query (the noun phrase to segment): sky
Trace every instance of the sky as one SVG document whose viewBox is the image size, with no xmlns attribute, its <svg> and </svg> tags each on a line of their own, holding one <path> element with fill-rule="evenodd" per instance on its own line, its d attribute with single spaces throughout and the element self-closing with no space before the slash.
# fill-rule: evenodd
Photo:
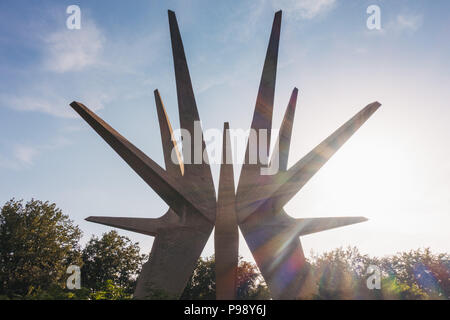
<svg viewBox="0 0 450 320">
<path fill-rule="evenodd" d="M 174 129 L 179 127 L 175 82 L 167 13 L 168 9 L 176 11 L 203 128 L 222 129 L 226 120 L 234 129 L 247 129 L 250 125 L 274 13 L 283 9 L 273 125 L 279 127 L 293 87 L 299 88 L 289 164 L 293 164 L 367 104 L 378 100 L 382 106 L 284 208 L 292 217 L 363 216 L 370 218 L 367 222 L 301 237 L 306 256 L 340 247 L 357 246 L 362 253 L 381 256 L 429 246 L 436 252 L 450 252 L 450 146 L 450 89 L 450 1 L 438 1 L 363 1 L 326 0 L 198 1 L 44 1 L 3 0 L 0 6 L 0 205 L 12 198 L 28 200 L 32 198 L 54 202 L 83 230 L 83 244 L 93 235 L 99 236 L 112 228 L 87 222 L 83 219 L 91 215 L 148 217 L 155 218 L 166 212 L 167 206 L 68 105 L 74 100 L 84 103 L 160 165 L 164 166 L 153 89 L 159 89 Z M 68 30 L 66 7 L 76 4 L 81 8 L 81 30 Z M 380 6 L 381 28 L 369 30 L 366 22 L 370 15 L 366 11 L 370 5 Z M 150 251 L 154 238 L 120 230 L 120 234 L 140 243 L 144 253 Z M 251 262 L 251 255 L 241 235 L 240 254 Z M 212 235 L 202 255 L 213 255 Z M 220 168 L 216 165 L 212 169 L 216 187 Z M 235 166 L 236 180 L 241 168 Z"/>
</svg>

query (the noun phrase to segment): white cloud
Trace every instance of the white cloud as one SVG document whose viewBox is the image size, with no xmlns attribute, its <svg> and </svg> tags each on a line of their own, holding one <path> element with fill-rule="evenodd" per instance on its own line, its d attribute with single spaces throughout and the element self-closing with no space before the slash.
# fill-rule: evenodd
<svg viewBox="0 0 450 320">
<path fill-rule="evenodd" d="M 287 14 L 295 16 L 300 19 L 312 19 L 320 15 L 329 11 L 335 6 L 336 0 L 273 0 L 272 3 L 276 9 L 280 9 L 287 13 Z"/>
<path fill-rule="evenodd" d="M 386 27 L 379 30 L 372 31 L 366 30 L 366 35 L 371 36 L 385 36 L 389 35 L 394 36 L 400 36 L 405 33 L 409 33 L 411 34 L 420 29 L 423 23 L 423 16 L 419 14 L 398 14 L 386 23 Z"/>
<path fill-rule="evenodd" d="M 20 145 L 18 145 L 14 147 L 13 154 L 15 159 L 17 160 L 23 165 L 29 166 L 33 164 L 34 157 L 35 158 L 38 154 L 38 150 L 36 147 Z"/>
<path fill-rule="evenodd" d="M 423 19 L 422 15 L 409 15 L 399 14 L 396 18 L 395 24 L 395 28 L 399 31 L 415 31 L 419 29 L 422 25 L 423 21 Z"/>
<path fill-rule="evenodd" d="M 40 147 L 31 146 L 20 144 L 16 144 L 10 149 L 9 154 L 5 156 L 0 154 L 0 168 L 4 168 L 8 169 L 19 170 L 27 168 L 32 167 L 35 159 L 41 152 Z"/>
<path fill-rule="evenodd" d="M 41 84 L 37 86 L 29 88 L 26 93 L 14 95 L 8 94 L 0 94 L 0 105 L 19 111 L 30 111 L 39 112 L 62 118 L 77 118 L 76 113 L 71 109 L 69 105 L 72 101 L 65 98 L 61 95 L 55 94 L 55 87 L 50 84 Z M 94 92 L 93 90 L 73 90 L 79 94 L 73 96 L 75 97 L 87 105 L 91 110 L 96 111 L 104 108 L 104 103 L 110 100 L 110 98 L 107 94 Z"/>
<path fill-rule="evenodd" d="M 49 34 L 44 40 L 46 44 L 44 62 L 44 67 L 48 70 L 60 73 L 71 71 L 79 71 L 89 66 L 95 65 L 100 62 L 100 55 L 102 51 L 105 39 L 100 30 L 91 22 L 83 23 L 81 30 L 72 30 L 64 29 L 60 31 Z"/>
<path fill-rule="evenodd" d="M 104 103 L 109 100 L 109 95 L 98 91 L 92 84 L 93 80 L 89 68 L 93 66 L 101 67 L 105 65 L 102 52 L 107 40 L 93 21 L 84 19 L 81 30 L 70 30 L 63 27 L 56 32 L 44 33 L 38 44 L 43 46 L 42 51 L 43 56 L 41 65 L 37 68 L 26 71 L 34 76 L 23 80 L 16 90 L 1 90 L 0 95 L 0 105 L 9 108 L 20 111 L 40 112 L 63 118 L 76 118 L 75 112 L 69 107 L 69 103 L 76 99 L 85 103 L 94 111 L 104 108 Z M 25 70 L 18 69 L 18 75 Z M 78 72 L 74 74 L 69 72 Z"/>
<path fill-rule="evenodd" d="M 58 148 L 65 146 L 70 143 L 65 137 L 60 137 L 47 144 L 38 145 L 18 144 L 14 144 L 10 149 L 9 155 L 6 157 L 0 154 L 0 167 L 11 169 L 18 170 L 31 167 L 34 165 L 35 161 L 42 153 L 51 151 Z"/>
<path fill-rule="evenodd" d="M 1 95 L 0 98 L 1 103 L 6 106 L 12 109 L 20 111 L 35 111 L 50 114 L 54 116 L 66 118 L 70 118 L 75 116 L 68 107 L 68 102 L 63 99 L 59 97 L 43 97 L 38 95 L 28 96 L 23 95 L 21 96 Z"/>
</svg>

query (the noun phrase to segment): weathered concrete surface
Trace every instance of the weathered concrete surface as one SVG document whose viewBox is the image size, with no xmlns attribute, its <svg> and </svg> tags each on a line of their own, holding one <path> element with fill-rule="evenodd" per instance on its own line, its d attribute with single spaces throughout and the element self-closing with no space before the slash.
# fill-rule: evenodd
<svg viewBox="0 0 450 320">
<path fill-rule="evenodd" d="M 309 267 L 306 262 L 300 242 L 299 236 L 355 223 L 366 221 L 365 217 L 351 217 L 295 219 L 287 215 L 283 207 L 351 136 L 381 105 L 376 102 L 369 105 L 361 111 L 299 161 L 291 168 L 287 170 L 287 165 L 298 90 L 294 89 L 281 126 L 278 140 L 279 146 L 272 155 L 271 162 L 277 161 L 279 165 L 279 172 L 273 175 L 262 175 L 261 170 L 264 166 L 261 160 L 256 164 L 247 163 L 243 165 L 236 196 L 236 210 L 239 226 L 261 272 L 268 285 L 273 299 L 294 299 L 299 298 L 308 275 Z M 275 15 L 261 82 L 251 128 L 257 130 L 266 129 L 270 138 L 277 58 L 277 54 L 281 19 L 281 12 Z M 248 159 L 249 148 L 247 144 L 246 159 Z M 266 82 L 262 79 L 272 79 Z M 261 154 L 257 148 L 257 155 Z"/>
<path fill-rule="evenodd" d="M 215 222 L 216 206 L 216 197 L 209 164 L 205 162 L 198 164 L 183 163 L 179 154 L 178 146 L 173 138 L 171 125 L 158 91 L 156 89 L 155 96 L 166 170 L 162 168 L 81 103 L 73 102 L 71 105 L 80 115 L 131 167 L 170 207 L 166 214 L 157 219 L 106 217 L 90 217 L 85 220 L 149 235 L 155 238 L 148 262 L 145 263 L 139 276 L 134 296 L 137 300 L 155 297 L 177 298 L 181 295 L 203 249 L 212 231 Z M 169 20 L 173 53 L 181 127 L 194 136 L 194 121 L 200 121 L 199 117 L 180 34 L 174 12 L 169 11 Z M 172 162 L 171 154 L 173 148 L 179 163 Z M 206 145 L 202 140 L 202 155 Z"/>
<path fill-rule="evenodd" d="M 219 300 L 236 300 L 238 257 L 239 237 L 237 221 L 235 209 L 235 189 L 234 178 L 231 149 L 231 144 L 229 130 L 229 124 L 225 123 L 224 127 L 222 161 L 220 172 L 215 230 L 215 248 L 216 298 Z"/>
</svg>

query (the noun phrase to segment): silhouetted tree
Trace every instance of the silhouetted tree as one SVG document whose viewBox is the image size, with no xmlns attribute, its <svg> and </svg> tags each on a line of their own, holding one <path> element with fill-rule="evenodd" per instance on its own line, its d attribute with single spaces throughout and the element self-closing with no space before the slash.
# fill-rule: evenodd
<svg viewBox="0 0 450 320">
<path fill-rule="evenodd" d="M 72 264 L 81 265 L 79 242 L 81 235 L 80 229 L 53 203 L 32 200 L 26 203 L 12 199 L 2 207 L 0 215 L 0 295 L 5 295 L 9 297 L 31 295 L 36 290 L 45 290 L 53 286 L 63 286 L 66 278 L 67 267 Z"/>
<path fill-rule="evenodd" d="M 140 271 L 143 262 L 146 258 L 146 255 L 141 255 L 139 244 L 131 242 L 129 238 L 121 236 L 114 230 L 107 233 L 104 233 L 100 239 L 94 236 L 90 240 L 82 251 L 82 255 L 83 265 L 81 269 L 82 279 L 82 285 L 95 291 L 104 291 L 112 288 L 111 285 L 123 290 L 124 294 L 131 294 L 134 290 L 137 275 Z"/>
</svg>

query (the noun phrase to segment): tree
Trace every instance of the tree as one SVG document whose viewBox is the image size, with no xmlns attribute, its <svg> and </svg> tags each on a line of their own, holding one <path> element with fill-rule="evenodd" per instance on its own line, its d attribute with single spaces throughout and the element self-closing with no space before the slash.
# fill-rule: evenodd
<svg viewBox="0 0 450 320">
<path fill-rule="evenodd" d="M 215 261 L 214 256 L 210 256 L 212 257 L 204 258 L 200 257 L 198 261 L 195 269 L 189 280 L 181 297 L 182 300 L 211 300 L 215 299 L 215 291 L 216 287 L 215 280 Z"/>
<path fill-rule="evenodd" d="M 369 265 L 378 265 L 377 260 L 366 255 L 362 255 L 356 247 L 349 247 L 345 249 L 338 248 L 320 255 L 312 255 L 311 264 L 311 271 L 315 284 L 311 297 L 315 299 L 327 300 L 332 299 L 363 299 L 367 298 L 368 290 L 366 283 L 366 271 Z"/>
<path fill-rule="evenodd" d="M 110 291 L 114 286 L 123 291 L 123 295 L 133 293 L 137 274 L 139 273 L 143 262 L 146 258 L 146 255 L 141 255 L 138 243 L 133 243 L 127 237 L 121 236 L 114 230 L 107 233 L 104 233 L 100 239 L 94 236 L 90 240 L 82 252 L 83 265 L 81 269 L 82 281 L 82 285 L 89 288 L 93 291 Z M 116 293 L 109 295 L 117 297 L 122 295 Z"/>
<path fill-rule="evenodd" d="M 189 280 L 185 289 L 181 297 L 184 300 L 212 300 L 216 299 L 215 268 L 215 260 L 214 256 L 207 258 L 200 258 L 195 269 L 193 274 Z M 237 299 L 242 300 L 265 299 L 270 298 L 269 292 L 256 266 L 249 262 L 244 261 L 240 258 L 237 274 Z"/>
<path fill-rule="evenodd" d="M 256 265 L 250 262 L 242 260 L 241 258 L 238 266 L 237 277 L 237 300 L 247 300 L 270 299 L 270 293 L 267 286 Z"/>
<path fill-rule="evenodd" d="M 90 294 L 89 298 L 93 300 L 128 300 L 132 299 L 132 294 L 127 292 L 126 288 L 121 287 L 114 284 L 112 280 L 106 280 L 106 281 L 102 286 L 101 290 L 98 290 Z"/>
<path fill-rule="evenodd" d="M 80 249 L 78 243 L 82 233 L 78 227 L 52 203 L 33 200 L 26 203 L 22 200 L 18 201 L 12 199 L 2 207 L 0 215 L 0 294 L 10 297 L 30 295 L 36 290 L 44 290 L 54 285 L 63 286 L 66 278 L 67 267 L 72 264 L 81 264 Z"/>
<path fill-rule="evenodd" d="M 408 252 L 403 252 L 392 257 L 382 259 L 381 264 L 384 272 L 387 276 L 407 285 L 407 286 L 416 288 L 424 292 L 432 299 L 450 299 L 450 254 L 436 254 L 432 253 L 429 247 L 424 249 L 412 250 Z"/>
<path fill-rule="evenodd" d="M 340 248 L 312 258 L 312 271 L 316 286 L 314 298 L 319 299 L 387 299 L 411 300 L 428 299 L 450 299 L 450 263 L 448 254 L 433 254 L 429 248 L 409 251 L 382 258 L 373 258 L 361 254 L 356 247 L 344 249 Z M 377 266 L 381 273 L 381 288 L 370 290 L 367 286 L 367 279 L 369 275 L 366 273 L 369 265 Z"/>
</svg>

